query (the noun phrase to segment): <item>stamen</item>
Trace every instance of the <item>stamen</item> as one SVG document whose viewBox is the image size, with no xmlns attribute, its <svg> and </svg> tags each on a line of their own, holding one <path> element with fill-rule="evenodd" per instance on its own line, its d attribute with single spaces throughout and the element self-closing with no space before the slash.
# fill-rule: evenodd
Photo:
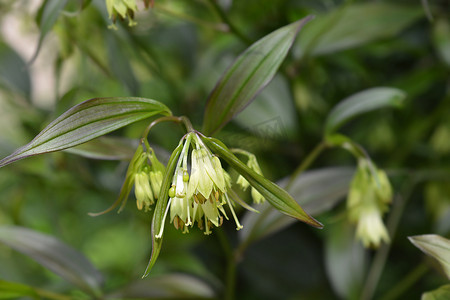
<svg viewBox="0 0 450 300">
<path fill-rule="evenodd" d="M 172 199 L 173 198 L 170 198 L 167 204 L 167 206 L 163 217 L 162 224 L 160 231 L 155 237 L 156 238 L 161 238 L 163 233 L 165 221 L 167 216 Z"/>
<path fill-rule="evenodd" d="M 240 224 L 238 219 L 232 206 L 232 204 L 231 204 L 227 194 L 225 194 L 226 199 L 227 201 L 227 205 L 228 203 L 229 207 L 234 219 L 237 226 L 236 230 L 239 230 L 243 228 L 244 227 Z"/>
</svg>

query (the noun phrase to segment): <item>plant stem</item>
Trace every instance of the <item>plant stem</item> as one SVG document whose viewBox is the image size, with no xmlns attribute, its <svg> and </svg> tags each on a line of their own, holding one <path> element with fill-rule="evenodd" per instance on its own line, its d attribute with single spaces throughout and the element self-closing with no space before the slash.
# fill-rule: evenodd
<svg viewBox="0 0 450 300">
<path fill-rule="evenodd" d="M 373 260 L 360 298 L 362 300 L 368 300 L 372 299 L 382 273 L 387 260 L 387 259 L 391 246 L 390 244 L 385 244 L 377 251 Z M 387 221 L 387 228 L 391 238 L 394 239 L 402 214 L 417 181 L 413 178 L 405 183 L 403 191 L 397 198 L 395 202 L 390 215 Z"/>
<path fill-rule="evenodd" d="M 287 185 L 286 186 L 286 190 L 289 190 L 295 179 L 304 171 L 311 165 L 318 156 L 328 145 L 325 141 L 322 141 L 313 149 L 303 161 L 300 165 L 292 174 Z"/>
<path fill-rule="evenodd" d="M 236 27 L 234 25 L 230 20 L 226 14 L 217 2 L 217 0 L 209 0 L 209 2 L 221 19 L 228 27 L 228 31 L 232 33 L 240 39 L 240 40 L 249 45 L 251 44 L 251 40 L 247 37 Z"/>
<path fill-rule="evenodd" d="M 410 288 L 421 278 L 428 272 L 429 268 L 427 264 L 421 263 L 409 273 L 398 283 L 390 290 L 383 296 L 379 299 L 385 300 L 389 300 L 400 299 L 402 294 Z"/>
<path fill-rule="evenodd" d="M 226 265 L 225 284 L 226 284 L 225 288 L 225 292 L 224 299 L 231 300 L 235 299 L 234 295 L 235 293 L 236 269 L 236 261 L 234 253 L 228 240 L 222 228 L 217 228 L 216 233 L 225 255 L 227 260 Z"/>
</svg>

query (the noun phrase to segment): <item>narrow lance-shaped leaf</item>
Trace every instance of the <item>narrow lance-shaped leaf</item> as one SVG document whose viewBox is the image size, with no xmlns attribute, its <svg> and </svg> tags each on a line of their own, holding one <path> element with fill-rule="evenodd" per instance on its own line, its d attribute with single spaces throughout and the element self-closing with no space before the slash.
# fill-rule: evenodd
<svg viewBox="0 0 450 300">
<path fill-rule="evenodd" d="M 134 122 L 142 120 L 158 114 L 171 115 L 171 111 L 163 104 L 157 101 L 151 99 L 127 97 L 128 98 L 116 97 L 110 98 L 96 98 L 88 100 L 75 106 L 67 111 L 51 123 L 45 128 L 28 144 L 18 149 L 13 153 L 0 161 L 0 168 L 13 162 L 30 156 L 62 150 L 79 145 L 95 138 L 113 131 Z"/>
<path fill-rule="evenodd" d="M 4 226 L 0 228 L 0 242 L 30 257 L 48 269 L 57 274 L 71 283 L 92 295 L 100 296 L 103 279 L 101 275 L 83 255 L 74 249 L 53 237 L 25 228 L 13 226 Z"/>
<path fill-rule="evenodd" d="M 421 235 L 408 237 L 411 242 L 418 248 L 425 253 L 431 256 L 437 260 L 440 264 L 447 277 L 450 279 L 450 240 L 438 235 L 432 234 L 425 235 Z"/>
<path fill-rule="evenodd" d="M 312 19 L 311 15 L 296 22 L 281 28 L 273 32 L 256 42 L 237 58 L 231 67 L 227 70 L 219 81 L 210 95 L 207 103 L 203 125 L 203 133 L 210 135 L 218 130 L 231 120 L 234 116 L 245 108 L 255 97 L 272 79 L 291 47 L 299 31 L 306 23 Z"/>
<path fill-rule="evenodd" d="M 214 138 L 206 137 L 202 137 L 202 139 L 209 148 L 223 159 L 232 167 L 237 171 L 255 188 L 261 193 L 270 204 L 283 213 L 315 227 L 322 228 L 323 225 L 305 212 L 297 202 L 282 188 L 252 170 L 243 163 L 220 141 Z"/>
<path fill-rule="evenodd" d="M 180 143 L 177 147 L 172 153 L 168 163 L 166 169 L 161 186 L 159 194 L 159 198 L 156 204 L 154 213 L 152 221 L 152 227 L 151 231 L 152 237 L 152 251 L 150 260 L 146 269 L 143 276 L 144 278 L 148 275 L 156 261 L 159 255 L 161 249 L 163 236 L 159 237 L 155 237 L 160 233 L 162 227 L 164 226 L 164 215 L 168 205 L 168 194 L 173 176 L 176 166 L 179 157 L 181 153 L 184 144 L 180 142 Z"/>
<path fill-rule="evenodd" d="M 407 96 L 403 91 L 395 88 L 387 87 L 376 87 L 359 92 L 343 100 L 333 108 L 333 109 L 329 114 L 325 123 L 325 134 L 330 135 L 346 122 L 352 118 L 367 112 L 386 107 L 400 107 Z"/>
</svg>

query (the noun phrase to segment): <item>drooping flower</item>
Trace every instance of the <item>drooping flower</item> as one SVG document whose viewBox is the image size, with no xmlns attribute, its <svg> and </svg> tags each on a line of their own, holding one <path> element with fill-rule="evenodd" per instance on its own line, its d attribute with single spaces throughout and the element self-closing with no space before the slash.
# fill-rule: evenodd
<svg viewBox="0 0 450 300">
<path fill-rule="evenodd" d="M 219 158 L 211 153 L 195 132 L 190 132 L 185 138 L 183 148 L 179 157 L 169 192 L 169 197 L 168 204 L 163 220 L 170 211 L 170 222 L 173 223 L 175 228 L 182 229 L 184 233 L 189 232 L 189 227 L 193 227 L 195 223 L 206 234 L 210 234 L 213 226 L 218 227 L 222 225 L 224 219 L 229 219 L 224 206 L 227 206 L 233 217 L 238 230 L 242 228 L 234 210 L 232 200 L 228 194 L 228 192 L 231 187 L 230 177 L 222 167 Z M 158 238 L 162 236 L 164 225 L 164 221 L 160 231 L 156 236 Z"/>
<path fill-rule="evenodd" d="M 128 16 L 129 26 L 134 26 L 137 24 L 134 20 L 134 15 L 137 10 L 136 0 L 106 0 L 106 5 L 109 16 L 110 19 L 115 23 L 118 16 L 121 19 L 126 19 Z M 111 27 L 115 29 L 114 23 Z"/>
<path fill-rule="evenodd" d="M 356 236 L 361 240 L 365 247 L 378 247 L 383 241 L 387 243 L 390 241 L 388 233 L 382 220 L 382 215 L 387 211 L 388 205 L 391 201 L 392 197 L 392 189 L 385 172 L 378 169 L 365 159 L 361 159 L 358 163 L 358 168 L 352 180 L 347 201 L 348 214 L 351 222 L 357 223 Z"/>
<path fill-rule="evenodd" d="M 262 175 L 262 172 L 254 154 L 249 153 L 245 151 L 245 153 L 248 157 L 249 158 L 247 164 L 247 166 L 255 172 L 260 175 Z M 261 195 L 259 191 L 252 187 L 251 190 L 251 195 L 254 203 L 259 204 L 265 201 L 265 198 Z M 239 184 L 244 191 L 248 188 L 249 184 L 249 182 L 241 175 L 239 175 L 237 180 L 236 183 Z"/>
</svg>

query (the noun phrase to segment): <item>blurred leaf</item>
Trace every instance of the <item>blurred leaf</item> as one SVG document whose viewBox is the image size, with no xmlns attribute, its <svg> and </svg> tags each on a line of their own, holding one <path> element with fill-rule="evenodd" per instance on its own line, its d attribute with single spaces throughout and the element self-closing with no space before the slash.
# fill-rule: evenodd
<svg viewBox="0 0 450 300">
<path fill-rule="evenodd" d="M 24 94 L 27 100 L 30 100 L 31 94 L 31 83 L 27 65 L 19 55 L 10 47 L 6 43 L 0 42 L 0 82 L 4 82 L 8 87 L 20 93 Z"/>
<path fill-rule="evenodd" d="M 438 235 L 432 234 L 425 235 L 420 235 L 408 237 L 409 240 L 418 248 L 423 252 L 427 254 L 434 258 L 439 262 L 448 278 L 450 279 L 450 240 Z"/>
<path fill-rule="evenodd" d="M 328 277 L 334 290 L 343 299 L 356 299 L 360 288 L 363 282 L 366 266 L 366 259 L 364 247 L 354 239 L 354 233 L 351 226 L 345 221 L 333 224 L 327 232 L 327 237 L 325 245 L 325 265 Z"/>
<path fill-rule="evenodd" d="M 163 104 L 157 101 L 143 98 L 123 97 L 115 97 L 111 98 L 96 98 L 88 100 L 75 106 L 67 111 L 51 123 L 43 130 L 28 144 L 18 149 L 12 154 L 0 161 L 0 167 L 4 166 L 18 160 L 35 155 L 62 150 L 79 145 L 100 136 L 125 126 L 134 122 L 148 118 L 157 114 L 170 115 L 170 110 Z"/>
<path fill-rule="evenodd" d="M 275 76 L 268 86 L 262 91 L 248 107 L 235 117 L 233 121 L 237 123 L 257 136 L 265 140 L 277 139 L 280 140 L 295 136 L 298 131 L 298 122 L 295 108 L 293 102 L 292 96 L 289 89 L 289 85 L 286 79 L 281 76 Z"/>
<path fill-rule="evenodd" d="M 434 22 L 433 33 L 433 38 L 434 46 L 444 62 L 450 67 L 450 22 L 446 19 L 439 19 Z"/>
<path fill-rule="evenodd" d="M 164 217 L 168 204 L 168 195 L 173 176 L 176 166 L 179 157 L 183 148 L 183 143 L 180 142 L 179 144 L 172 153 L 166 168 L 160 190 L 159 195 L 159 199 L 156 204 L 155 209 L 152 220 L 151 230 L 152 240 L 152 251 L 150 260 L 146 269 L 143 276 L 144 277 L 148 276 L 159 255 L 162 246 L 163 234 L 158 237 L 157 236 L 164 227 L 164 223 L 165 219 Z"/>
<path fill-rule="evenodd" d="M 130 160 L 133 156 L 138 144 L 136 140 L 129 139 L 121 137 L 105 136 L 100 137 L 85 143 L 65 150 L 66 152 L 93 159 L 108 160 Z"/>
<path fill-rule="evenodd" d="M 296 178 L 288 191 L 299 204 L 307 211 L 313 215 L 316 215 L 329 210 L 346 195 L 351 180 L 354 173 L 354 168 L 339 167 L 308 171 L 305 172 Z M 261 214 L 245 214 L 242 224 L 243 228 L 239 233 L 240 239 L 248 243 L 279 231 L 296 221 L 282 214 L 269 205 L 265 203 L 257 207 Z M 279 182 L 282 187 L 286 185 L 290 178 L 285 178 Z"/>
<path fill-rule="evenodd" d="M 149 278 L 134 283 L 120 291 L 111 294 L 108 298 L 134 298 L 157 299 L 180 299 L 189 298 L 202 299 L 206 298 L 211 299 L 216 299 L 215 294 L 212 288 L 203 281 L 193 276 L 182 274 L 168 274 Z"/>
<path fill-rule="evenodd" d="M 30 257 L 46 268 L 83 290 L 93 295 L 99 295 L 101 292 L 101 287 L 103 280 L 102 275 L 92 265 L 84 255 L 53 237 L 25 228 L 14 226 L 2 226 L 0 229 L 0 242 Z"/>
<path fill-rule="evenodd" d="M 313 17 L 309 16 L 301 20 L 281 28 L 275 31 L 256 42 L 237 58 L 233 64 L 223 75 L 210 95 L 206 106 L 203 125 L 203 132 L 209 136 L 221 128 L 248 105 L 254 98 L 271 80 L 286 56 L 299 31 Z"/>
<path fill-rule="evenodd" d="M 334 107 L 330 113 L 329 113 L 325 123 L 325 134 L 329 135 L 334 132 L 346 122 L 355 117 L 367 112 L 386 107 L 400 107 L 407 96 L 403 91 L 395 88 L 385 87 L 376 87 L 359 92 L 343 100 Z"/>
<path fill-rule="evenodd" d="M 139 84 L 134 74 L 130 64 L 130 57 L 124 53 L 124 46 L 120 44 L 120 42 L 114 33 L 107 31 L 106 34 L 106 43 L 108 52 L 108 56 L 109 66 L 114 76 L 118 78 L 128 89 L 131 94 L 135 95 L 139 94 Z"/>
<path fill-rule="evenodd" d="M 423 9 L 418 5 L 401 6 L 396 4 L 388 3 L 373 2 L 371 3 L 365 3 L 348 5 L 344 5 L 322 16 L 318 16 L 316 21 L 312 22 L 298 40 L 293 51 L 296 57 L 300 58 L 306 55 L 316 56 L 335 52 L 359 46 L 379 39 L 392 37 L 398 34 L 404 29 L 423 16 Z"/>
<path fill-rule="evenodd" d="M 48 33 L 52 28 L 56 22 L 61 12 L 67 4 L 67 0 L 45 0 L 39 9 L 36 20 L 38 24 L 40 31 L 40 35 L 37 47 L 33 56 L 30 61 L 33 62 L 38 55 L 42 45 L 44 39 Z"/>
<path fill-rule="evenodd" d="M 9 299 L 27 296 L 33 297 L 35 299 L 39 299 L 39 296 L 35 290 L 31 287 L 23 284 L 5 281 L 4 280 L 0 280 L 0 299 Z"/>
<path fill-rule="evenodd" d="M 258 190 L 267 201 L 278 210 L 287 215 L 317 228 L 323 228 L 322 224 L 313 218 L 303 210 L 301 206 L 283 189 L 269 180 L 253 171 L 248 166 L 243 163 L 220 141 L 214 138 L 202 137 L 203 142 L 216 154 L 226 161 L 226 162 L 249 182 L 254 188 Z"/>
<path fill-rule="evenodd" d="M 444 285 L 437 289 L 426 293 L 422 294 L 421 300 L 446 300 L 450 299 L 450 284 L 448 285 Z"/>
</svg>

